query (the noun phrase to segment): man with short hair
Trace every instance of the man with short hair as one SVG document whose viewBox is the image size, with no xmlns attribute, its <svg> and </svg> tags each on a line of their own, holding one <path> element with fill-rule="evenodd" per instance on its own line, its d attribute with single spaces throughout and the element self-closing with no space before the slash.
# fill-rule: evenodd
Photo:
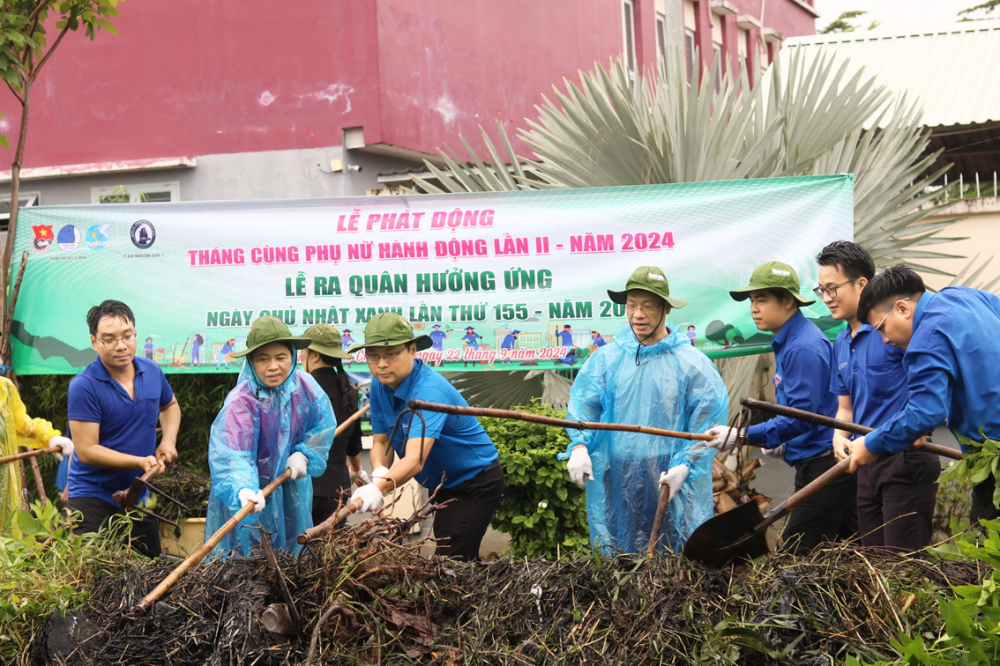
<svg viewBox="0 0 1000 666">
<path fill-rule="evenodd" d="M 560 341 L 560 346 L 573 348 L 574 346 L 572 328 L 570 324 L 565 324 L 561 332 L 557 332 L 556 336 Z"/>
<path fill-rule="evenodd" d="M 858 244 L 848 241 L 838 241 L 825 246 L 816 258 L 819 268 L 819 286 L 813 291 L 824 300 L 835 320 L 846 321 L 848 325 L 837 337 L 834 346 L 834 368 L 829 389 L 839 398 L 837 419 L 877 428 L 902 409 L 906 402 L 906 378 L 902 351 L 884 342 L 870 325 L 859 320 L 858 305 L 864 289 L 875 274 L 875 265 L 869 254 Z M 876 465 L 865 467 L 858 472 L 858 519 L 862 545 L 884 547 L 905 551 L 916 551 L 929 545 L 932 537 L 932 522 L 936 503 L 937 481 L 941 468 L 940 459 L 935 455 L 920 451 L 905 451 L 894 455 L 882 457 Z M 834 430 L 834 453 L 839 461 L 850 454 L 851 432 Z"/>
<path fill-rule="evenodd" d="M 597 348 L 584 364 L 571 388 L 567 419 L 574 421 L 621 422 L 694 433 L 702 433 L 712 424 L 725 419 L 729 407 L 725 385 L 709 358 L 691 346 L 685 334 L 666 320 L 672 309 L 686 306 L 687 302 L 670 295 L 669 283 L 662 270 L 654 266 L 637 267 L 621 291 L 607 290 L 612 302 L 625 305 L 629 326 L 616 333 L 614 343 Z M 713 515 L 712 468 L 715 451 L 694 447 L 690 440 L 661 437 L 642 433 L 567 429 L 571 442 L 559 459 L 568 459 L 567 468 L 572 480 L 585 489 L 590 536 L 595 549 L 613 552 L 646 553 L 662 483 L 669 487 L 670 505 L 656 547 L 679 552 L 694 530 Z"/>
<path fill-rule="evenodd" d="M 501 364 L 510 364 L 510 354 L 514 350 L 520 331 L 518 330 L 514 330 L 507 334 L 506 334 L 501 343 Z"/>
<path fill-rule="evenodd" d="M 87 317 L 92 346 L 99 356 L 70 382 L 68 394 L 68 419 L 76 449 L 70 465 L 68 507 L 84 516 L 74 529 L 77 534 L 98 531 L 115 514 L 122 513 L 122 507 L 113 503 L 113 492 L 130 488 L 134 479 L 151 470 L 156 476 L 165 472 L 165 465 L 177 459 L 176 440 L 181 417 L 180 409 L 165 375 L 156 363 L 136 354 L 137 342 L 134 316 L 130 308 L 120 301 L 107 300 L 89 310 Z M 134 546 L 149 558 L 160 555 L 159 527 L 155 519 L 147 516 L 130 524 Z M 157 419 L 163 429 L 160 444 L 156 444 Z M 148 491 L 143 491 L 140 501 L 148 497 Z"/>
<path fill-rule="evenodd" d="M 748 287 L 729 291 L 735 301 L 750 300 L 750 312 L 758 329 L 774 334 L 772 345 L 776 361 L 776 373 L 773 378 L 778 404 L 833 417 L 836 412 L 836 399 L 829 389 L 832 366 L 832 345 L 816 325 L 802 314 L 800 306 L 816 303 L 800 295 L 800 286 L 796 271 L 787 264 L 773 260 L 755 268 Z M 836 464 L 832 448 L 833 429 L 789 417 L 779 416 L 740 431 L 721 423 L 707 431 L 715 438 L 706 445 L 724 451 L 732 450 L 743 436 L 748 444 L 763 447 L 765 455 L 782 458 L 795 469 L 795 491 L 800 490 Z M 798 554 L 804 554 L 823 541 L 852 537 L 857 533 L 856 479 L 849 475 L 842 475 L 793 508 L 785 525 L 784 536 L 786 546 Z"/>
<path fill-rule="evenodd" d="M 361 511 L 368 512 L 380 508 L 385 494 L 392 492 L 412 478 L 425 488 L 434 489 L 440 484 L 436 502 L 453 501 L 435 513 L 433 530 L 437 542 L 436 555 L 468 560 L 477 560 L 482 539 L 503 495 L 504 477 L 496 447 L 475 417 L 420 411 L 420 417 L 400 416 L 411 398 L 461 406 L 469 405 L 457 390 L 416 356 L 417 352 L 432 346 L 428 335 L 415 336 L 409 323 L 398 314 L 388 312 L 375 315 L 366 325 L 363 342 L 352 347 L 352 353 L 364 348 L 373 378 L 369 395 L 374 443 L 370 453 L 373 481 L 355 490 L 350 501 L 362 500 Z"/>
<path fill-rule="evenodd" d="M 903 362 L 907 378 L 906 406 L 871 433 L 851 442 L 851 472 L 876 463 L 878 456 L 896 454 L 944 422 L 960 438 L 982 443 L 984 437 L 1000 440 L 1000 399 L 996 372 L 1000 365 L 1000 298 L 988 292 L 964 287 L 947 287 L 934 294 L 926 294 L 923 279 L 905 264 L 886 269 L 871 280 L 862 293 L 858 309 L 860 320 L 873 324 L 873 330 L 904 353 Z M 971 522 L 1000 517 L 1000 512 L 993 502 L 995 476 L 991 475 L 972 487 Z M 963 453 L 970 448 L 962 443 Z"/>
</svg>

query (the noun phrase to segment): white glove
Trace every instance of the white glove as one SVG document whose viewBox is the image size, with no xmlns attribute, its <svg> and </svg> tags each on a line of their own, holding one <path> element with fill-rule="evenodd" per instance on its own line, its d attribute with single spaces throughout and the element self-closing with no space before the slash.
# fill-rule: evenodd
<svg viewBox="0 0 1000 666">
<path fill-rule="evenodd" d="M 355 470 L 348 465 L 349 470 L 350 474 L 350 479 L 352 483 L 359 479 L 361 480 L 363 484 L 367 484 L 371 483 L 371 479 L 367 473 L 363 469 Z"/>
<path fill-rule="evenodd" d="M 306 475 L 308 467 L 308 459 L 302 452 L 296 451 L 291 454 L 287 459 L 286 466 L 291 473 L 290 480 L 298 480 Z"/>
<path fill-rule="evenodd" d="M 762 452 L 766 456 L 778 459 L 783 459 L 783 456 L 785 448 L 784 443 L 778 446 L 770 449 L 764 448 Z"/>
<path fill-rule="evenodd" d="M 368 483 L 366 485 L 356 488 L 350 498 L 351 503 L 358 499 L 362 500 L 361 512 L 370 512 L 381 508 L 383 501 L 383 496 L 381 491 L 375 483 Z"/>
<path fill-rule="evenodd" d="M 48 442 L 49 446 L 58 446 L 61 448 L 61 452 L 54 452 L 53 454 L 60 463 L 64 456 L 71 456 L 75 449 L 73 442 L 68 438 L 61 436 L 52 436 Z"/>
<path fill-rule="evenodd" d="M 388 468 L 384 466 L 379 466 L 373 470 L 371 477 L 373 479 L 378 479 L 383 478 L 388 476 L 389 472 Z"/>
<path fill-rule="evenodd" d="M 739 430 L 726 425 L 718 425 L 707 430 L 705 434 L 710 435 L 714 438 L 708 441 L 704 441 L 704 445 L 708 447 L 714 448 L 721 452 L 727 452 L 736 447 L 738 440 Z"/>
<path fill-rule="evenodd" d="M 585 446 L 578 446 L 572 450 L 567 464 L 567 468 L 571 478 L 580 488 L 585 488 L 585 476 L 592 482 L 594 479 L 591 459 Z"/>
<path fill-rule="evenodd" d="M 669 490 L 668 501 L 673 499 L 686 479 L 689 473 L 689 467 L 685 464 L 681 464 L 673 467 L 665 472 L 661 472 L 659 483 L 668 485 Z"/>
<path fill-rule="evenodd" d="M 239 491 L 238 495 L 241 505 L 246 505 L 247 502 L 253 502 L 255 506 L 252 512 L 254 514 L 262 512 L 266 505 L 266 499 L 262 493 L 249 488 L 244 488 Z"/>
</svg>

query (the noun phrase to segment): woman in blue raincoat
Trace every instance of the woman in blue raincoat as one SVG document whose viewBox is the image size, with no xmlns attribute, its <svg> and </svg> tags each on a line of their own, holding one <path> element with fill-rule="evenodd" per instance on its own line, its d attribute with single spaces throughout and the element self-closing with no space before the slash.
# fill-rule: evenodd
<svg viewBox="0 0 1000 666">
<path fill-rule="evenodd" d="M 598 348 L 581 369 L 573 385 L 566 417 L 570 420 L 628 423 L 700 434 L 718 422 L 726 422 L 728 399 L 725 385 L 711 361 L 691 345 L 685 333 L 665 321 L 671 309 L 685 306 L 686 302 L 669 296 L 669 285 L 660 268 L 642 266 L 632 274 L 624 291 L 607 291 L 614 302 L 625 304 L 630 326 L 615 334 L 614 343 Z M 670 486 L 670 498 L 658 548 L 679 552 L 695 528 L 714 514 L 711 469 L 716 451 L 687 440 L 630 432 L 568 430 L 571 444 L 558 458 L 569 459 L 568 469 L 573 480 L 585 488 L 590 534 L 594 547 L 607 552 L 642 553 L 646 551 L 662 482 Z"/>
<path fill-rule="evenodd" d="M 287 327 L 277 318 L 264 315 L 253 322 L 244 351 L 230 354 L 234 357 L 246 357 L 237 385 L 229 394 L 211 429 L 209 451 L 212 486 L 206 523 L 206 539 L 217 530 L 247 502 L 254 502 L 255 512 L 225 536 L 213 550 L 209 557 L 225 556 L 231 551 L 244 557 L 261 542 L 259 526 L 269 531 L 274 547 L 293 552 L 298 552 L 297 536 L 312 525 L 312 482 L 308 476 L 317 477 L 324 473 L 337 422 L 328 397 L 310 375 L 296 370 L 296 350 L 309 346 L 310 340 L 292 336 Z M 293 475 L 266 498 L 259 491 L 287 469 Z"/>
</svg>

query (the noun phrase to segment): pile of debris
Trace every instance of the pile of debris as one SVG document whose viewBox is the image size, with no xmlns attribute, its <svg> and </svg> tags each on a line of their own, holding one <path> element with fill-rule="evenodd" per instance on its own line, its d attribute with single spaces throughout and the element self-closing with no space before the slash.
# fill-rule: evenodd
<svg viewBox="0 0 1000 666">
<path fill-rule="evenodd" d="M 595 556 L 557 561 L 498 558 L 474 564 L 424 558 L 406 536 L 406 522 L 378 516 L 309 543 L 299 558 L 277 553 L 277 571 L 264 554 L 207 563 L 190 570 L 143 618 L 132 615 L 134 605 L 171 571 L 172 565 L 158 560 L 101 580 L 94 588 L 88 605 L 72 622 L 93 625 L 71 655 L 53 655 L 48 637 L 65 631 L 65 620 L 52 620 L 36 642 L 35 661 L 93 665 L 130 664 L 162 665 L 405 664 L 471 665 L 476 664 L 819 664 L 842 663 L 850 653 L 871 660 L 892 656 L 890 641 L 901 632 L 938 631 L 937 600 L 954 585 L 978 583 L 984 572 L 974 563 L 920 561 L 880 551 L 841 547 L 815 551 L 809 559 L 777 554 L 721 570 L 710 569 L 679 556 L 651 559 Z"/>
</svg>

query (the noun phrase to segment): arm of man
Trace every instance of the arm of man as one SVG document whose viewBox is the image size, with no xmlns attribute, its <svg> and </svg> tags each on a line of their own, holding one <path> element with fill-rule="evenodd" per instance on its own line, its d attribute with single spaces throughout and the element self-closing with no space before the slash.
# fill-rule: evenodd
<svg viewBox="0 0 1000 666">
<path fill-rule="evenodd" d="M 390 493 L 410 480 L 423 469 L 423 464 L 429 455 L 435 439 L 428 437 L 423 438 L 417 437 L 406 440 L 405 454 L 393 463 L 386 476 L 379 478 L 374 478 L 373 482 L 377 485 L 384 495 Z M 423 455 L 421 459 L 421 445 Z"/>
<path fill-rule="evenodd" d="M 571 387 L 566 419 L 574 421 L 585 421 L 600 422 L 604 409 L 604 399 L 606 388 L 605 355 L 600 349 L 590 357 L 580 370 L 577 378 Z M 566 429 L 571 441 L 566 452 L 559 454 L 558 459 L 567 459 L 574 448 L 580 446 L 589 447 L 599 431 L 589 430 Z"/>
<path fill-rule="evenodd" d="M 830 377 L 831 360 L 829 355 L 824 356 L 811 347 L 801 349 L 789 349 L 782 362 L 785 368 L 796 368 L 793 372 L 784 371 L 783 383 L 786 406 L 815 413 L 820 411 L 822 401 L 828 390 L 829 382 L 818 378 Z M 780 446 L 784 442 L 799 436 L 816 426 L 806 421 L 783 416 L 778 416 L 761 424 L 750 426 L 747 432 L 749 443 L 753 445 L 761 445 L 769 449 Z"/>
<path fill-rule="evenodd" d="M 83 463 L 107 469 L 154 471 L 154 477 L 162 474 L 165 470 L 164 463 L 155 456 L 148 456 L 142 457 L 121 453 L 100 445 L 99 440 L 100 424 L 92 422 L 70 420 L 70 429 L 73 434 L 77 455 Z"/>
<path fill-rule="evenodd" d="M 176 461 L 177 457 L 176 440 L 181 419 L 181 412 L 175 396 L 168 404 L 160 408 L 159 419 L 161 427 L 161 441 L 155 452 L 156 457 L 166 463 L 172 463 Z"/>
<path fill-rule="evenodd" d="M 850 455 L 850 439 L 851 433 L 845 430 L 835 429 L 833 440 L 833 449 L 835 457 L 839 461 Z M 838 410 L 836 416 L 838 420 L 853 422 L 853 409 L 851 399 L 849 395 L 838 395 Z"/>
</svg>

